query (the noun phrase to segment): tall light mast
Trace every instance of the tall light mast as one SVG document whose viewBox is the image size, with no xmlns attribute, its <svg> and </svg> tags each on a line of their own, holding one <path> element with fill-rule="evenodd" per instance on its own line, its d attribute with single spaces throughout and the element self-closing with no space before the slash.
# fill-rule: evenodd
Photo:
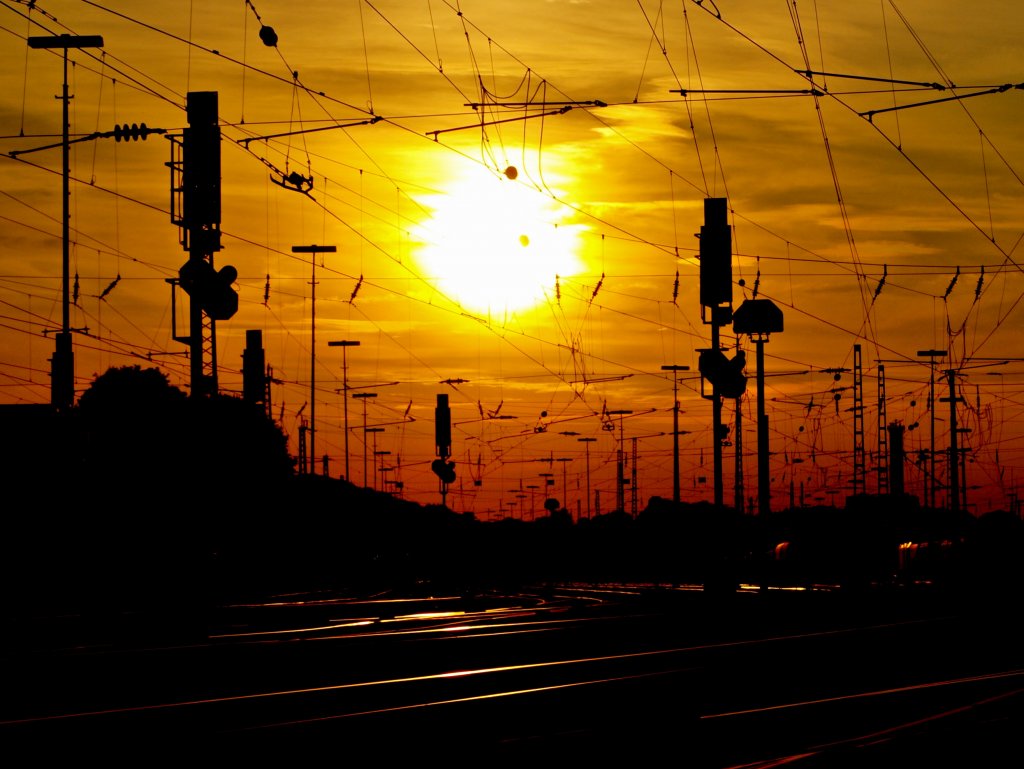
<svg viewBox="0 0 1024 769">
<path fill-rule="evenodd" d="M 60 332 L 56 334 L 54 355 L 51 361 L 51 404 L 61 412 L 73 406 L 75 387 L 75 367 L 70 325 L 70 267 L 69 250 L 70 196 L 69 105 L 71 97 L 68 91 L 68 49 L 103 47 L 102 36 L 74 36 L 65 34 L 57 36 L 28 37 L 29 48 L 42 49 L 57 49 L 63 52 L 63 73 L 62 104 L 62 321 Z"/>
</svg>

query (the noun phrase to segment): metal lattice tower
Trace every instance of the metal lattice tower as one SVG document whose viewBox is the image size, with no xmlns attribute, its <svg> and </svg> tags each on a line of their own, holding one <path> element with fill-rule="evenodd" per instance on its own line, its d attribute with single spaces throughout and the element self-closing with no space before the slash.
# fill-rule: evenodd
<svg viewBox="0 0 1024 769">
<path fill-rule="evenodd" d="M 180 243 L 189 255 L 188 261 L 179 272 L 179 277 L 170 281 L 178 283 L 189 296 L 189 336 L 174 338 L 189 345 L 191 385 L 193 395 L 203 396 L 216 394 L 218 390 L 217 371 L 216 319 L 229 319 L 237 310 L 237 296 L 230 287 L 236 273 L 229 267 L 217 273 L 214 268 L 214 254 L 221 249 L 220 232 L 221 200 L 220 177 L 221 167 L 218 92 L 189 92 L 187 103 L 188 126 L 180 138 L 171 136 L 171 158 L 167 165 L 171 171 L 171 221 L 180 228 Z"/>
<path fill-rule="evenodd" d="M 734 449 L 734 505 L 737 511 L 741 513 L 745 512 L 744 498 L 745 492 L 743 459 L 742 416 L 742 398 L 735 398 L 735 421 L 733 441 Z"/>
<path fill-rule="evenodd" d="M 864 434 L 864 415 L 862 369 L 861 346 L 857 343 L 854 347 L 853 394 L 854 401 L 853 410 L 854 427 L 853 478 L 853 495 L 865 493 L 865 457 Z"/>
<path fill-rule="evenodd" d="M 308 426 L 306 420 L 303 419 L 298 429 L 298 448 L 297 469 L 299 474 L 303 475 L 307 474 L 307 438 Z"/>
<path fill-rule="evenodd" d="M 632 437 L 631 454 L 632 452 L 631 460 L 631 516 L 635 519 L 638 513 L 637 466 L 638 442 L 637 437 Z"/>
<path fill-rule="evenodd" d="M 727 198 L 705 198 L 704 203 L 704 221 L 699 234 L 700 296 L 702 322 L 711 327 L 711 355 L 720 356 L 720 329 L 732 320 L 732 236 L 731 227 L 728 223 Z M 702 396 L 712 400 L 713 416 L 714 505 L 723 506 L 722 429 L 722 399 L 724 395 L 720 390 L 719 377 L 712 377 L 711 382 L 711 395 L 705 395 L 702 387 Z M 702 369 L 703 382 L 707 377 Z"/>
<path fill-rule="evenodd" d="M 878 484 L 877 493 L 886 494 L 891 492 L 889 477 L 889 457 L 885 378 L 885 365 L 880 365 L 878 371 L 878 458 L 877 462 L 878 478 Z"/>
</svg>

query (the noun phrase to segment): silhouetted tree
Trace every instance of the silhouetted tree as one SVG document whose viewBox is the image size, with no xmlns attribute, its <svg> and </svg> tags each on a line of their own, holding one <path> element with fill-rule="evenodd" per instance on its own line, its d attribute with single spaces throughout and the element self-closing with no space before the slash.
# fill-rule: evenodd
<svg viewBox="0 0 1024 769">
<path fill-rule="evenodd" d="M 139 365 L 109 368 L 104 374 L 97 376 L 79 399 L 78 408 L 81 413 L 100 413 L 108 417 L 129 415 L 136 409 L 152 412 L 183 404 L 186 398 L 185 393 L 170 384 L 166 374 L 155 368 L 142 369 Z"/>
<path fill-rule="evenodd" d="M 77 462 L 72 475 L 79 494 L 92 503 L 89 513 L 66 522 L 64 529 L 74 533 L 76 576 L 86 605 L 94 607 L 93 615 L 123 611 L 127 605 L 158 607 L 160 613 L 177 606 L 191 613 L 211 587 L 210 573 L 216 553 L 228 545 L 262 511 L 280 509 L 275 503 L 292 469 L 284 435 L 259 406 L 228 396 L 191 398 L 170 383 L 161 371 L 130 366 L 111 369 L 98 377 L 82 395 L 76 410 Z"/>
<path fill-rule="evenodd" d="M 131 486 L 152 492 L 159 483 L 161 499 L 187 492 L 193 504 L 207 505 L 205 501 L 243 493 L 255 487 L 259 490 L 290 475 L 293 466 L 284 434 L 259 406 L 234 397 L 188 398 L 181 390 L 169 384 L 166 375 L 157 370 L 132 366 L 111 369 L 96 378 L 79 400 L 78 411 L 88 475 L 94 478 L 115 479 L 119 487 Z"/>
</svg>

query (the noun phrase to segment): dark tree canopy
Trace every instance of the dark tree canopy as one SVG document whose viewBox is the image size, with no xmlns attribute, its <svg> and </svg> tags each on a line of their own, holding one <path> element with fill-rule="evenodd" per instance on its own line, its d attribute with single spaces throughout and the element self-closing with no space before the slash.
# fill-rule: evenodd
<svg viewBox="0 0 1024 769">
<path fill-rule="evenodd" d="M 225 394 L 208 398 L 191 398 L 170 383 L 160 370 L 131 366 L 111 369 L 96 378 L 79 400 L 78 411 L 84 468 L 91 479 L 115 480 L 118 486 L 144 488 L 161 497 L 200 487 L 222 495 L 256 486 L 262 487 L 291 475 L 292 461 L 287 450 L 286 436 L 259 406 Z"/>
<path fill-rule="evenodd" d="M 98 376 L 79 399 L 78 408 L 80 413 L 101 418 L 117 414 L 125 414 L 135 409 L 154 411 L 178 407 L 186 400 L 186 394 L 170 384 L 166 374 L 155 368 L 144 369 L 137 365 L 109 369 L 103 374 Z"/>
</svg>

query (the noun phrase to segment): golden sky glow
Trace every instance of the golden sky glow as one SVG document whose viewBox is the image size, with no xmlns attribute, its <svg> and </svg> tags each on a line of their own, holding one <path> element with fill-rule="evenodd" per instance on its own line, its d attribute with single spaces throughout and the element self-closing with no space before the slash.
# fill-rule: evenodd
<svg viewBox="0 0 1024 769">
<path fill-rule="evenodd" d="M 801 495 L 807 503 L 842 503 L 853 475 L 853 348 L 861 345 L 868 492 L 877 489 L 878 424 L 898 420 L 907 426 L 907 490 L 920 494 L 924 478 L 917 451 L 949 446 L 949 403 L 929 409 L 930 369 L 917 350 L 949 350 L 935 372 L 957 370 L 969 506 L 979 512 L 1008 504 L 1024 474 L 1020 243 L 1024 230 L 1021 40 L 1024 14 L 1011 4 L 914 1 L 791 3 L 447 0 L 165 1 L 0 1 L 2 74 L 0 296 L 3 306 L 0 402 L 48 403 L 52 332 L 60 327 L 61 161 L 60 140 L 61 57 L 54 51 L 28 49 L 28 36 L 103 35 L 103 50 L 71 52 L 71 221 L 71 267 L 78 288 L 72 312 L 78 393 L 111 365 L 159 366 L 184 390 L 190 385 L 184 346 L 173 340 L 170 285 L 186 256 L 170 216 L 169 141 L 159 134 L 134 143 L 86 136 L 136 122 L 181 135 L 188 92 L 217 91 L 222 134 L 223 246 L 215 261 L 238 268 L 239 313 L 217 329 L 221 390 L 240 393 L 245 330 L 260 329 L 275 380 L 272 410 L 295 447 L 300 425 L 316 411 L 316 471 L 344 472 L 341 354 L 329 340 L 359 340 L 347 353 L 349 387 L 378 393 L 349 407 L 351 479 L 371 486 L 401 479 L 407 498 L 439 503 L 433 460 L 433 410 L 438 392 L 450 395 L 457 479 L 447 502 L 486 518 L 537 511 L 550 493 L 585 515 L 587 474 L 604 513 L 616 505 L 616 451 L 627 455 L 626 507 L 672 493 L 672 363 L 691 367 L 679 377 L 682 498 L 711 500 L 711 403 L 702 397 L 695 351 L 711 344 L 698 299 L 698 239 L 705 197 L 727 197 L 733 234 L 733 303 L 768 297 L 785 312 L 785 328 L 765 345 L 774 509 Z M 721 343 L 747 350 L 750 385 L 742 401 L 745 497 L 756 496 L 753 344 L 726 328 Z M 725 499 L 733 502 L 735 435 L 725 450 Z M 313 263 L 293 245 L 334 244 Z M 293 173 L 312 181 L 301 191 L 279 184 Z M 276 47 L 260 41 L 263 24 L 277 32 Z M 734 425 L 735 403 L 726 401 L 724 419 Z"/>
<path fill-rule="evenodd" d="M 566 209 L 560 212 L 558 204 L 537 194 L 536 189 L 518 183 L 518 168 L 509 166 L 498 176 L 478 167 L 466 167 L 464 175 L 452 177 L 445 190 L 435 195 L 420 196 L 419 201 L 430 213 L 422 228 L 422 244 L 414 250 L 414 258 L 430 281 L 442 292 L 465 308 L 483 315 L 502 314 L 528 309 L 541 302 L 557 297 L 557 287 L 562 277 L 574 277 L 582 272 L 580 226 L 562 223 L 571 212 Z"/>
</svg>

